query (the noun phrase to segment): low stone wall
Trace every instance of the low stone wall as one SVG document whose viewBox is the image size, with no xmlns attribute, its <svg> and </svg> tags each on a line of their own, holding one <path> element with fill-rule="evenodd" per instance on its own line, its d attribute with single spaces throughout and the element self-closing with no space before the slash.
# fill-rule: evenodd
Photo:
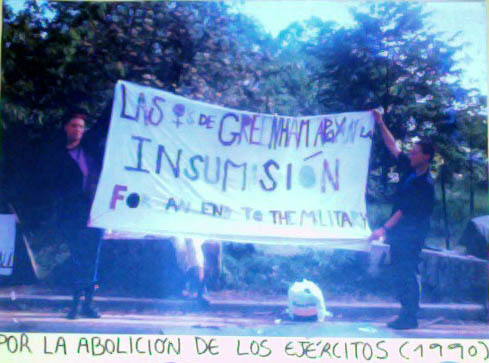
<svg viewBox="0 0 489 363">
<path fill-rule="evenodd" d="M 384 266 L 389 246 L 373 244 L 370 251 L 356 251 L 334 250 L 323 247 L 297 247 L 284 245 L 270 246 L 255 245 L 257 249 L 243 250 L 241 254 L 235 251 L 232 259 L 230 249 L 225 249 L 223 253 L 229 260 L 223 273 L 228 278 L 234 278 L 236 283 L 224 283 L 224 289 L 248 290 L 266 294 L 286 295 L 288 287 L 294 282 L 306 278 L 317 283 L 329 300 L 343 300 L 349 298 L 360 301 L 364 298 L 393 301 L 390 284 L 389 269 Z M 162 297 L 178 293 L 185 282 L 184 276 L 177 266 L 174 249 L 169 241 L 139 241 L 105 241 L 102 247 L 100 271 L 101 285 L 106 289 L 125 296 L 152 297 Z M 487 305 L 489 265 L 488 261 L 447 251 L 423 250 L 420 268 L 422 283 L 422 303 L 473 303 Z M 49 280 L 56 286 L 62 285 L 64 280 L 70 275 L 68 261 L 55 271 Z M 219 275 L 222 271 L 218 269 L 212 273 Z M 218 258 L 214 263 L 220 266 L 221 262 Z"/>
<path fill-rule="evenodd" d="M 423 250 L 422 255 L 422 262 L 420 266 L 420 270 L 422 279 L 422 285 L 425 292 L 423 295 L 429 295 L 432 302 L 444 301 L 455 302 L 463 302 L 468 300 L 475 303 L 487 304 L 488 298 L 489 274 L 488 261 L 470 256 L 456 255 L 451 252 Z"/>
<path fill-rule="evenodd" d="M 489 261 L 470 256 L 461 255 L 451 251 L 438 251 L 423 249 L 421 256 L 420 270 L 422 285 L 422 301 L 435 303 L 438 302 L 467 302 L 478 303 L 487 305 L 488 300 L 489 278 Z M 371 273 L 375 273 L 383 267 L 376 267 L 375 264 L 382 264 L 387 259 L 389 247 L 388 245 L 373 245 L 370 256 L 374 256 L 370 270 Z"/>
</svg>

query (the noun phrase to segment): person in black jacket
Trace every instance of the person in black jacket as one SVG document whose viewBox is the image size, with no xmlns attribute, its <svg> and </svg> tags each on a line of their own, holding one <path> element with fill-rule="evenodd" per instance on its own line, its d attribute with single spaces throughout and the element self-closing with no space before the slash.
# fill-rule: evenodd
<svg viewBox="0 0 489 363">
<path fill-rule="evenodd" d="M 432 142 L 427 139 L 423 139 L 415 144 L 408 156 L 400 150 L 394 138 L 383 121 L 380 111 L 374 110 L 374 117 L 381 130 L 384 143 L 397 161 L 398 168 L 405 177 L 401 181 L 391 216 L 382 227 L 374 231 L 369 239 L 374 240 L 385 238 L 390 247 L 391 264 L 397 296 L 401 304 L 401 311 L 398 318 L 387 325 L 392 329 L 410 329 L 418 327 L 417 314 L 419 309 L 420 285 L 418 266 L 420 259 L 420 254 L 430 227 L 430 219 L 434 205 L 434 183 L 429 171 L 430 165 L 434 155 L 434 148 Z"/>
<path fill-rule="evenodd" d="M 51 197 L 54 201 L 57 211 L 59 228 L 63 238 L 70 247 L 73 270 L 73 299 L 71 307 L 67 315 L 67 319 L 75 319 L 78 314 L 91 318 L 100 318 L 99 313 L 93 308 L 93 298 L 98 278 L 98 264 L 101 242 L 101 230 L 87 227 L 90 209 L 94 196 L 100 170 L 100 158 L 96 154 L 95 149 L 89 145 L 84 137 L 87 117 L 84 113 L 75 112 L 70 114 L 65 118 L 64 129 L 65 139 L 55 144 L 45 161 L 46 176 L 49 180 L 48 185 L 51 190 Z M 80 300 L 84 295 L 84 301 L 79 311 Z"/>
</svg>

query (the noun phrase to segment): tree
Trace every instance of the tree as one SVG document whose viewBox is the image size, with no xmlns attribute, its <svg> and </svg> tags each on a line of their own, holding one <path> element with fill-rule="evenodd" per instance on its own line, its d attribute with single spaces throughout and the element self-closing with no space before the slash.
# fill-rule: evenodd
<svg viewBox="0 0 489 363">
<path fill-rule="evenodd" d="M 285 90 L 285 94 L 276 98 L 277 105 L 288 105 L 283 114 L 298 115 L 311 115 L 323 113 L 322 105 L 318 102 L 319 82 L 314 76 L 320 71 L 321 62 L 308 52 L 309 47 L 316 46 L 317 36 L 320 33 L 330 35 L 335 24 L 331 22 L 324 22 L 316 16 L 302 23 L 295 22 L 279 33 L 275 43 L 276 53 L 277 54 L 276 61 L 280 64 L 282 71 L 276 81 L 278 85 L 281 89 Z"/>
<path fill-rule="evenodd" d="M 14 170 L 16 165 L 33 164 L 40 145 L 58 129 L 65 112 L 73 106 L 83 107 L 97 124 L 92 130 L 103 138 L 106 133 L 112 95 L 116 81 L 122 79 L 155 87 L 197 100 L 244 110 L 295 116 L 370 109 L 382 105 L 387 111 L 386 122 L 396 137 L 408 143 L 416 134 L 432 134 L 451 175 L 461 174 L 464 181 L 469 179 L 471 169 L 473 182 L 480 185 L 488 178 L 485 172 L 487 136 L 484 110 L 487 100 L 476 90 L 465 90 L 460 83 L 460 70 L 454 56 L 463 46 L 453 46 L 451 40 L 444 42 L 426 27 L 426 16 L 422 6 L 407 2 L 376 3 L 351 10 L 357 26 L 346 28 L 314 18 L 305 22 L 292 24 L 274 39 L 250 18 L 235 12 L 225 3 L 217 2 L 48 2 L 40 5 L 34 0 L 28 0 L 26 9 L 16 15 L 5 2 L 2 84 L 2 109 L 6 166 Z M 389 154 L 375 137 L 371 171 L 390 163 Z M 376 186 L 386 184 L 388 168 L 382 168 L 381 183 L 373 176 L 368 180 Z M 32 177 L 18 170 L 16 175 L 23 175 L 17 183 L 28 187 Z"/>
<path fill-rule="evenodd" d="M 162 2 L 112 3 L 69 3 L 57 2 L 39 6 L 33 0 L 27 9 L 17 16 L 6 17 L 5 68 L 3 81 L 6 117 L 7 121 L 35 124 L 59 122 L 64 110 L 74 104 L 83 106 L 91 114 L 97 117 L 109 101 L 116 81 L 122 79 L 146 84 L 192 98 L 231 107 L 240 107 L 258 111 L 266 109 L 266 99 L 261 88 L 261 80 L 278 71 L 267 48 L 270 38 L 252 21 L 242 15 L 231 13 L 227 5 L 213 2 L 177 3 Z M 53 19 L 47 20 L 48 13 Z"/>
<path fill-rule="evenodd" d="M 82 108 L 97 122 L 95 128 L 102 138 L 106 135 L 109 113 L 104 113 L 110 103 L 116 80 L 122 79 L 159 88 L 194 99 L 225 106 L 259 112 L 272 112 L 270 99 L 283 90 L 270 87 L 264 81 L 271 75 L 278 75 L 280 70 L 273 60 L 270 50 L 271 39 L 255 22 L 240 14 L 231 13 L 227 4 L 214 2 L 142 2 L 128 3 L 52 2 L 41 5 L 31 0 L 25 9 L 16 15 L 5 4 L 3 91 L 2 108 L 5 131 L 6 168 L 13 173 L 11 190 L 17 192 L 12 198 L 18 201 L 35 192 L 32 183 L 34 173 L 29 167 L 36 164 L 35 159 L 43 143 L 47 142 L 59 128 L 65 113 L 73 107 Z M 16 171 L 15 165 L 30 166 Z M 19 204 L 29 205 L 27 201 Z"/>
<path fill-rule="evenodd" d="M 366 110 L 381 106 L 387 111 L 385 117 L 386 123 L 396 137 L 408 143 L 415 135 L 424 134 L 433 136 L 443 158 L 455 171 L 463 166 L 464 155 L 451 138 L 447 125 L 455 112 L 462 139 L 467 140 L 466 126 L 469 122 L 478 130 L 483 129 L 482 118 L 475 116 L 481 114 L 483 103 L 470 106 L 464 101 L 460 104 L 460 95 L 468 93 L 459 82 L 460 70 L 454 56 L 463 46 L 450 45 L 455 37 L 447 42 L 440 41 L 440 34 L 432 33 L 426 26 L 427 15 L 422 6 L 406 2 L 372 3 L 362 10 L 352 9 L 351 13 L 357 25 L 351 29 L 339 28 L 331 34 L 327 32 L 318 35 L 317 45 L 309 48 L 321 63 L 321 71 L 317 76 L 320 82 L 319 100 L 329 112 Z M 376 139 L 373 152 L 372 169 L 385 164 L 389 158 L 385 149 Z M 385 184 L 387 169 L 383 168 L 383 179 Z M 454 106 L 458 103 L 460 107 L 454 112 Z"/>
</svg>

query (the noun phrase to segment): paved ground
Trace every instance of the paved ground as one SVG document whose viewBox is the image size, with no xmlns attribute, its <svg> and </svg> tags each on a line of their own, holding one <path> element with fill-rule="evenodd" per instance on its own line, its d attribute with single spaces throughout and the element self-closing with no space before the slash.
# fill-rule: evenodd
<svg viewBox="0 0 489 363">
<path fill-rule="evenodd" d="M 115 311 L 104 311 L 101 319 L 80 319 L 71 321 L 64 318 L 64 314 L 51 311 L 1 311 L 0 316 L 0 331 L 7 332 L 105 333 L 114 334 L 148 334 L 193 335 L 271 336 L 346 337 L 394 338 L 399 337 L 434 338 L 466 338 L 489 339 L 489 326 L 480 322 L 460 321 L 451 321 L 441 318 L 428 320 L 421 319 L 419 328 L 413 330 L 395 331 L 385 327 L 385 320 L 380 318 L 358 321 L 332 318 L 322 323 L 316 322 L 299 322 L 291 321 L 283 314 L 266 313 L 212 312 L 192 312 L 174 311 L 138 314 L 123 313 Z"/>
<path fill-rule="evenodd" d="M 167 299 L 103 296 L 96 296 L 96 304 L 102 313 L 102 318 L 97 320 L 85 319 L 71 321 L 64 318 L 72 297 L 67 294 L 35 287 L 0 288 L 0 332 L 40 332 L 134 334 L 150 334 L 236 336 L 357 337 L 387 338 L 404 337 L 435 338 L 468 338 L 489 339 L 489 325 L 480 319 L 484 310 L 483 306 L 475 304 L 423 304 L 419 328 L 414 330 L 396 331 L 386 328 L 385 323 L 393 319 L 399 311 L 399 304 L 387 302 L 327 301 L 327 307 L 335 316 L 322 323 L 291 321 L 285 313 L 287 303 L 284 297 L 266 298 L 262 296 L 252 296 L 229 292 L 214 293 L 209 296 L 211 303 L 210 308 L 202 309 L 192 300 L 179 298 Z"/>
</svg>

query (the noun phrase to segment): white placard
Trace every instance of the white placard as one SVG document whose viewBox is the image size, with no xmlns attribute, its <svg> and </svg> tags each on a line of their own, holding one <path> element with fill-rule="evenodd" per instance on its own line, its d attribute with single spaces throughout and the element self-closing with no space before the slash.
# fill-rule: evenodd
<svg viewBox="0 0 489 363">
<path fill-rule="evenodd" d="M 0 275 L 11 275 L 13 271 L 14 256 L 15 246 L 16 226 L 15 215 L 11 214 L 0 214 Z"/>
</svg>

